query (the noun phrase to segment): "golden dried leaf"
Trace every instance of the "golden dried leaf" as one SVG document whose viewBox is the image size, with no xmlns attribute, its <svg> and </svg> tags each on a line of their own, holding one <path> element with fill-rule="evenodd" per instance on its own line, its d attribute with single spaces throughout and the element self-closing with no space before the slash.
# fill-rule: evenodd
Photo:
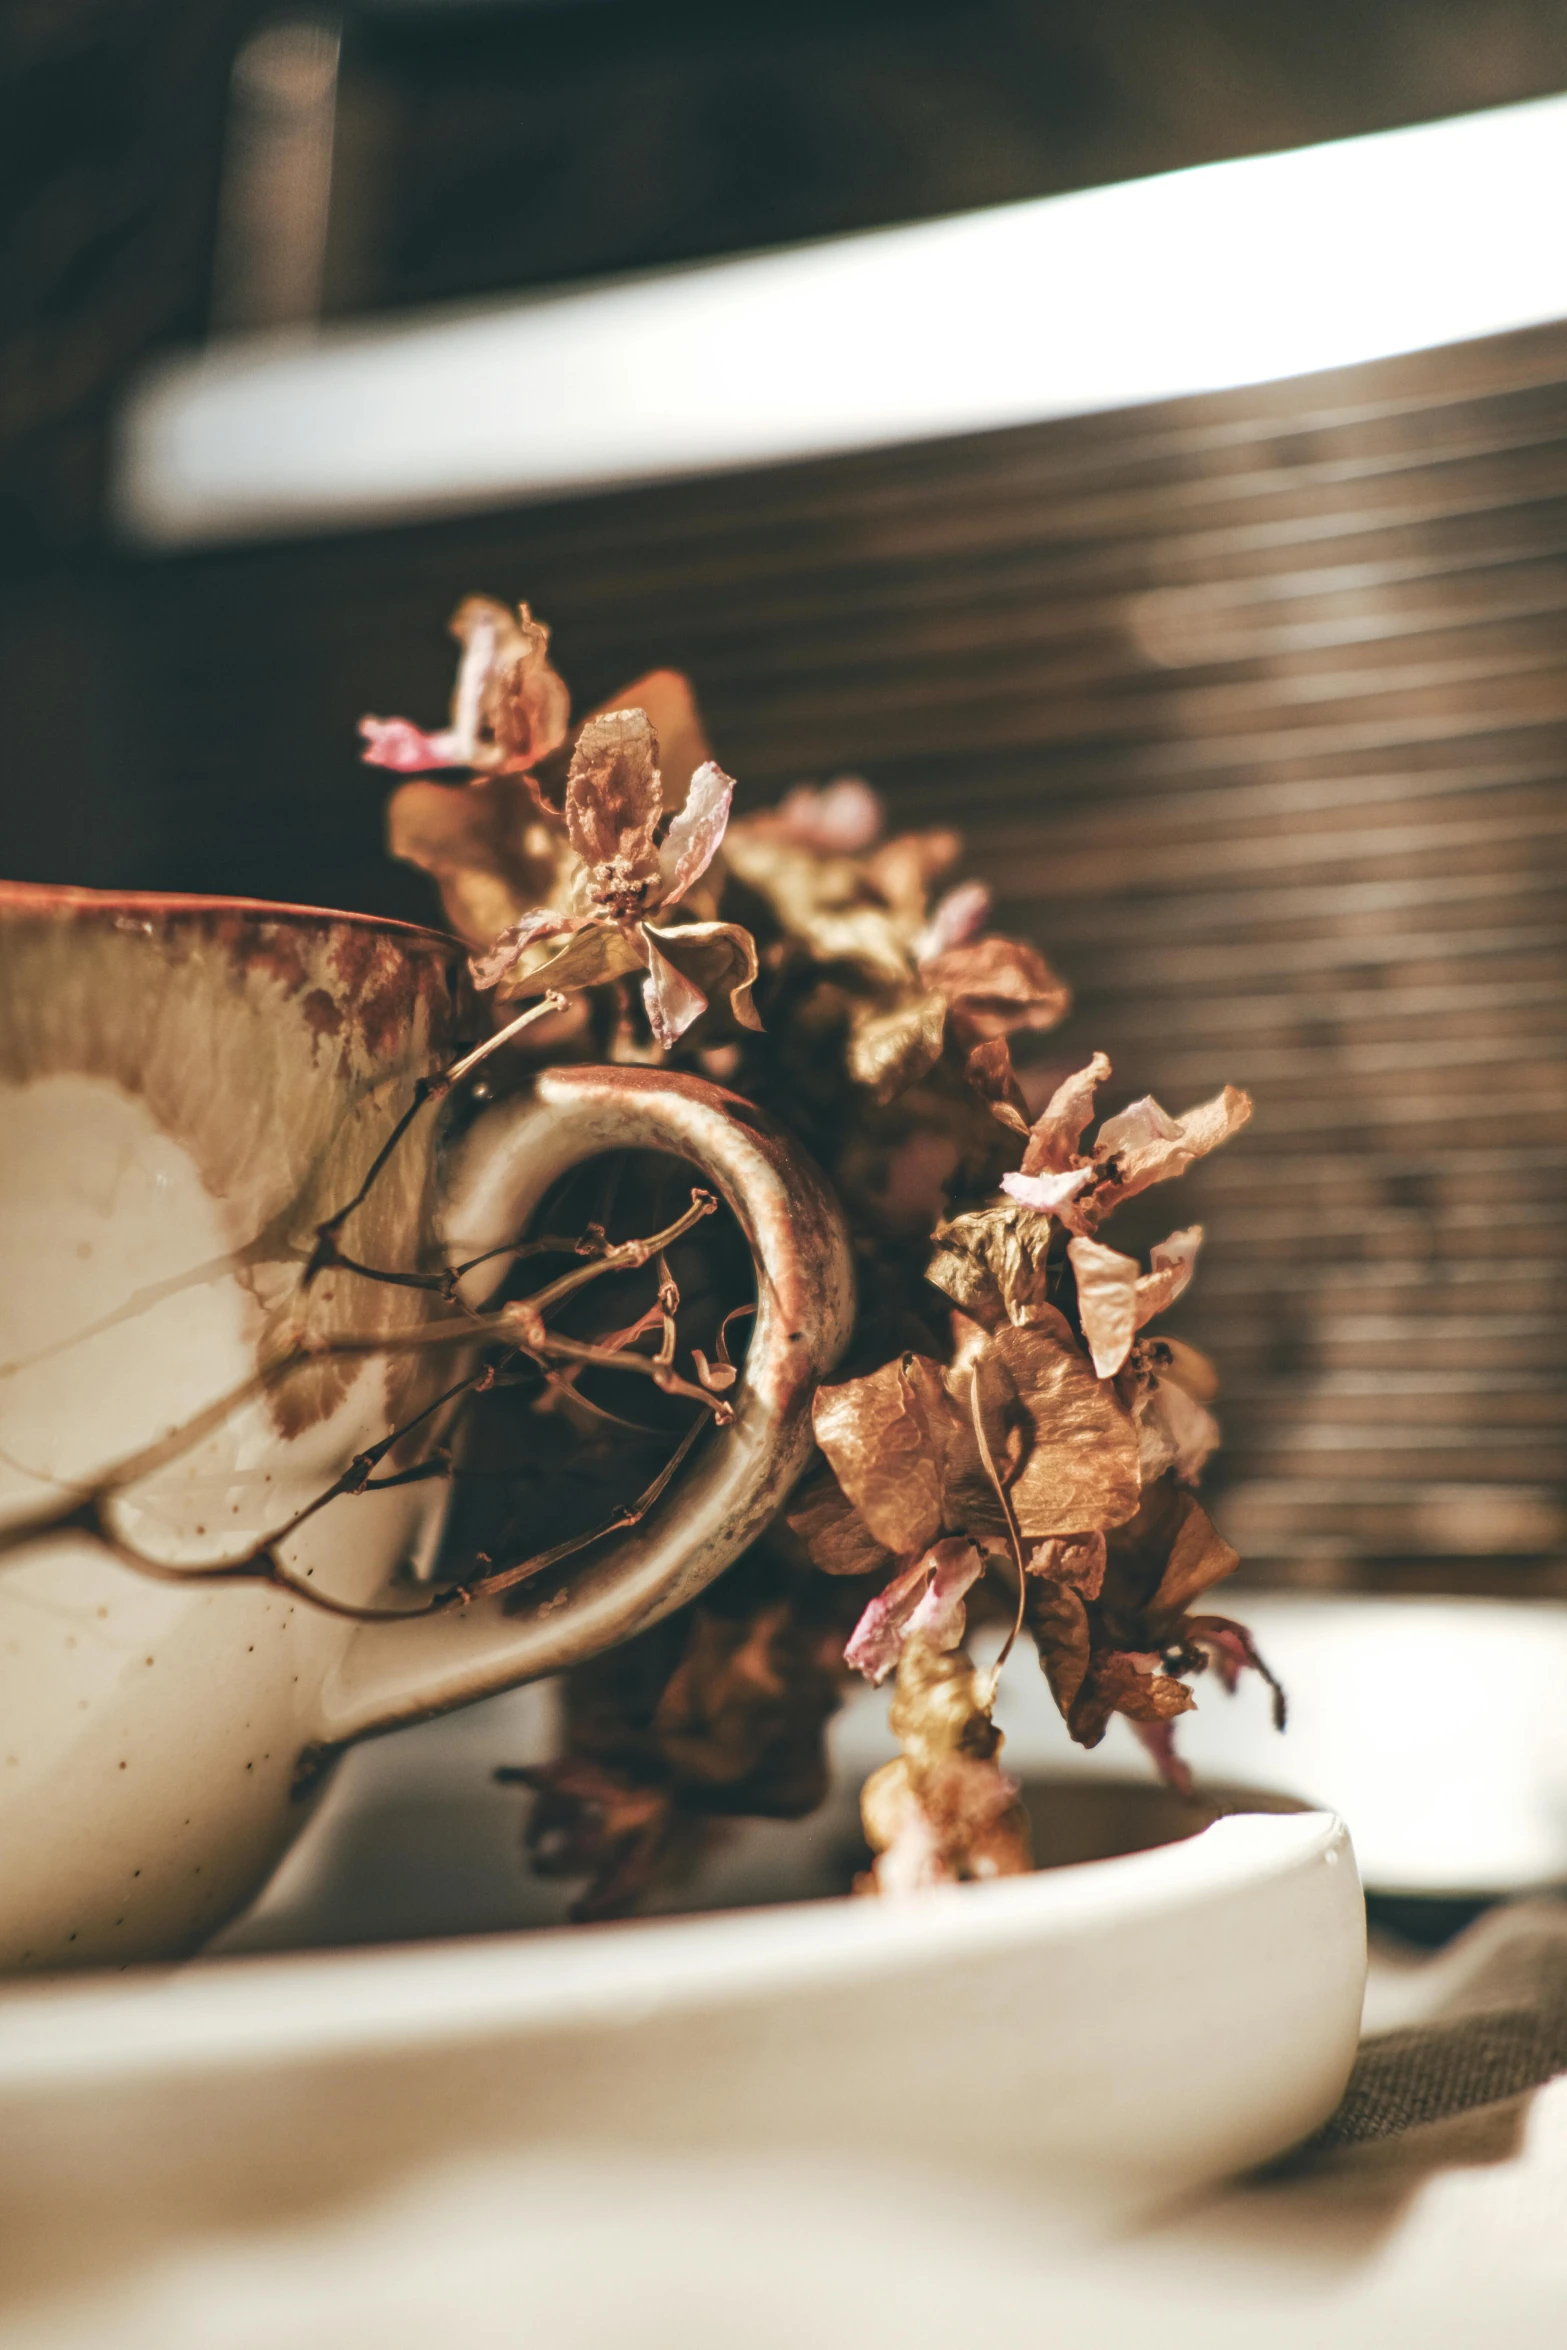
<svg viewBox="0 0 1567 2350">
<path fill-rule="evenodd" d="M 466 945 L 481 950 L 528 909 L 564 894 L 565 868 L 575 863 L 564 840 L 540 819 L 538 807 L 526 783 L 516 775 L 500 774 L 457 785 L 420 781 L 405 783 L 392 794 L 387 807 L 387 844 L 390 855 L 423 868 L 437 880 L 448 923 Z"/>
<path fill-rule="evenodd" d="M 756 1031 L 763 1026 L 750 994 L 758 973 L 756 946 L 750 932 L 738 924 L 714 921 L 685 923 L 671 926 L 644 924 L 644 936 L 655 942 L 659 951 L 703 997 L 703 1008 L 722 999 L 738 1025 Z"/>
<path fill-rule="evenodd" d="M 935 1253 L 926 1269 L 926 1278 L 965 1312 L 991 1329 L 1005 1320 L 1023 1326 L 1047 1305 L 1047 1254 L 1052 1233 L 1049 1221 L 1032 1210 L 1010 1203 L 944 1220 L 933 1233 Z"/>
<path fill-rule="evenodd" d="M 1219 1534 L 1199 1504 L 1190 1494 L 1178 1495 L 1178 1516 L 1161 1578 L 1148 1607 L 1149 1618 L 1163 1637 L 1197 1596 L 1234 1572 L 1240 1563 L 1239 1555 Z"/>
<path fill-rule="evenodd" d="M 830 1468 L 824 1466 L 795 1492 L 786 1514 L 789 1527 L 804 1544 L 814 1567 L 831 1576 L 857 1576 L 886 1571 L 893 1563 L 894 1553 L 878 1542 L 839 1485 Z"/>
<path fill-rule="evenodd" d="M 946 999 L 938 993 L 927 993 L 884 1013 L 869 1009 L 851 1021 L 847 1050 L 848 1071 L 854 1082 L 869 1088 L 878 1102 L 887 1103 L 930 1070 L 942 1052 L 947 1014 Z"/>
<path fill-rule="evenodd" d="M 816 1439 L 843 1487 L 875 1538 L 900 1555 L 925 1551 L 942 1531 L 948 1454 L 964 1429 L 961 1417 L 945 1390 L 938 1366 L 927 1358 L 907 1352 L 868 1376 L 818 1390 L 812 1415 Z"/>
<path fill-rule="evenodd" d="M 1001 1736 L 989 1716 L 994 1694 L 991 1675 L 978 1675 L 964 1652 L 938 1649 L 916 1634 L 904 1641 L 889 1721 L 904 1750 L 901 1759 L 879 1771 L 862 1796 L 862 1816 L 869 1841 L 879 1854 L 872 1889 L 882 1893 L 912 1891 L 933 1883 L 1024 1873 L 1031 1865 L 1027 1823 L 1015 1783 L 998 1766 Z"/>
<path fill-rule="evenodd" d="M 980 1377 L 981 1404 L 991 1453 L 998 1463 L 1016 1455 L 1021 1436 L 1021 1464 L 1008 1490 L 1021 1533 L 1028 1541 L 1116 1526 L 1131 1518 L 1139 1506 L 1138 1441 L 1132 1418 L 1111 1386 L 1098 1380 L 1061 1315 L 1043 1306 L 1027 1327 L 1005 1326 L 993 1333 L 985 1350 Z M 1000 1531 L 999 1515 L 975 1447 L 960 1469 L 954 1460 L 952 1523 L 972 1532 Z"/>
<path fill-rule="evenodd" d="M 1029 1130 L 1026 1101 L 1016 1077 L 1007 1038 L 1003 1034 L 974 1046 L 968 1055 L 964 1070 L 969 1082 L 985 1101 L 993 1116 L 1011 1131 L 1026 1135 Z"/>
</svg>

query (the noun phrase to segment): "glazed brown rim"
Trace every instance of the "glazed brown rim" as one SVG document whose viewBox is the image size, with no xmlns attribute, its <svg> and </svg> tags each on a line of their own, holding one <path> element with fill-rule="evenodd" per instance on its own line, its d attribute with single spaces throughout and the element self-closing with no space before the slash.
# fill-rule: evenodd
<svg viewBox="0 0 1567 2350">
<path fill-rule="evenodd" d="M 344 924 L 379 932 L 434 948 L 448 956 L 465 951 L 458 939 L 428 927 L 369 913 L 234 896 L 135 890 L 100 890 L 81 885 L 0 881 L 0 914 L 33 910 L 147 914 L 170 916 L 236 916 L 297 925 Z"/>
</svg>

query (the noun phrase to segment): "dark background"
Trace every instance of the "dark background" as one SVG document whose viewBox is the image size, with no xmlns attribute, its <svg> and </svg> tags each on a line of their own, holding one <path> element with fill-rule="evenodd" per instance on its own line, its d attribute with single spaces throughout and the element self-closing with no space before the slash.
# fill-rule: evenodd
<svg viewBox="0 0 1567 2350">
<path fill-rule="evenodd" d="M 1567 732 L 1567 327 L 1136 412 L 340 538 L 153 558 L 111 543 L 100 520 L 108 420 L 141 360 L 236 313 L 217 234 L 231 62 L 262 16 L 240 0 L 32 0 L 0 14 L 6 237 L 0 272 L 0 622 L 5 868 L 22 878 L 233 891 L 428 915 L 425 884 L 379 851 L 380 781 L 355 764 L 354 719 L 364 708 L 437 718 L 451 680 L 444 617 L 467 589 L 531 599 L 582 707 L 659 662 L 693 674 L 720 754 L 754 803 L 799 777 L 862 768 L 906 821 L 958 820 L 1010 926 L 1041 941 L 1079 991 L 1062 1054 L 1111 1051 L 1118 1095 L 1153 1089 L 1176 1110 L 1231 1078 L 1259 1097 L 1249 1137 L 1183 1187 L 1212 1237 L 1186 1327 L 1226 1371 L 1218 1514 L 1266 1576 L 1396 1586 L 1564 1591 L 1563 971 Z M 381 311 L 827 234 L 1416 120 L 1567 87 L 1567 9 L 1490 0 L 924 5 L 470 5 L 346 16 L 323 307 Z"/>
</svg>

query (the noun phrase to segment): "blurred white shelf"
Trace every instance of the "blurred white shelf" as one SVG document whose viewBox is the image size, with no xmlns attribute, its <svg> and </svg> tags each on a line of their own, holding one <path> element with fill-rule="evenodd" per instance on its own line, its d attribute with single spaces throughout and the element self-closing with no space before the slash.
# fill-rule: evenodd
<svg viewBox="0 0 1567 2350">
<path fill-rule="evenodd" d="M 1269 380 L 1541 324 L 1567 314 L 1567 96 L 1441 122 L 768 253 L 439 313 L 229 341 L 155 366 L 132 391 L 121 417 L 113 492 L 120 527 L 139 542 L 167 548 L 368 525 L 1101 411 Z"/>
</svg>

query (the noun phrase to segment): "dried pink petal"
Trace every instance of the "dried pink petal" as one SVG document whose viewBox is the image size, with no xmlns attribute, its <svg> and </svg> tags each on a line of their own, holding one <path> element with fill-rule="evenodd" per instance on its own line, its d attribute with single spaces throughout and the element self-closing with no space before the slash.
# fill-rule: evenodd
<svg viewBox="0 0 1567 2350">
<path fill-rule="evenodd" d="M 1000 1188 L 1022 1205 L 1043 1213 L 1059 1214 L 1062 1207 L 1076 1197 L 1093 1178 L 1092 1166 L 1083 1166 L 1062 1171 L 1032 1175 L 1020 1172 L 1003 1174 Z"/>
<path fill-rule="evenodd" d="M 636 885 L 653 881 L 659 869 L 653 838 L 662 810 L 656 739 L 644 710 L 627 708 L 590 719 L 579 734 L 568 777 L 565 811 L 570 841 L 586 868 L 611 870 L 637 902 L 613 908 L 618 913 L 641 911 L 645 893 L 637 893 Z"/>
<path fill-rule="evenodd" d="M 1252 1116 L 1251 1098 L 1238 1088 L 1228 1086 L 1218 1095 L 1174 1121 L 1149 1098 L 1134 1104 L 1102 1127 L 1095 1144 L 1095 1164 L 1104 1171 L 1095 1191 L 1095 1207 L 1103 1211 L 1137 1194 L 1155 1182 L 1181 1175 L 1198 1159 L 1228 1140 Z"/>
<path fill-rule="evenodd" d="M 467 750 L 455 730 L 426 733 L 404 718 L 384 719 L 365 714 L 357 724 L 364 745 L 361 756 L 363 763 L 405 774 L 423 774 L 467 764 Z"/>
<path fill-rule="evenodd" d="M 518 606 L 515 620 L 506 608 L 486 598 L 468 598 L 453 618 L 451 631 L 465 644 L 452 711 L 454 731 L 470 740 L 474 763 L 529 770 L 551 755 L 567 739 L 570 711 L 569 690 L 548 659 L 549 627 L 534 620 L 526 602 Z"/>
<path fill-rule="evenodd" d="M 827 856 L 852 856 L 869 849 L 880 835 L 884 819 L 882 804 L 874 790 L 861 778 L 844 775 L 821 789 L 804 783 L 792 788 L 773 811 L 752 821 L 765 824 L 774 836 Z"/>
<path fill-rule="evenodd" d="M 1151 1249 L 1150 1256 L 1151 1271 L 1137 1282 L 1136 1325 L 1139 1329 L 1154 1316 L 1164 1311 L 1180 1297 L 1190 1283 L 1204 1236 L 1201 1225 L 1174 1232 Z"/>
<path fill-rule="evenodd" d="M 671 1049 L 685 1032 L 707 1008 L 707 998 L 699 986 L 686 977 L 660 949 L 645 925 L 642 934 L 649 966 L 643 989 L 645 1007 L 655 1040 L 666 1050 Z"/>
<path fill-rule="evenodd" d="M 1076 1278 L 1079 1320 L 1099 1378 L 1112 1379 L 1124 1365 L 1136 1330 L 1140 1271 L 1137 1260 L 1080 1235 L 1068 1241 L 1068 1253 Z"/>
<path fill-rule="evenodd" d="M 917 962 L 924 963 L 972 940 L 988 918 L 992 902 L 991 892 L 983 882 L 973 880 L 956 886 L 939 900 L 925 926 L 916 939 L 913 951 Z"/>
<path fill-rule="evenodd" d="M 663 888 L 662 904 L 666 907 L 676 904 L 708 868 L 723 839 L 735 787 L 732 779 L 710 759 L 693 773 L 684 807 L 673 819 L 659 854 Z"/>
<path fill-rule="evenodd" d="M 1117 1151 L 1141 1150 L 1163 1141 L 1180 1143 L 1183 1129 L 1151 1096 L 1143 1096 L 1102 1122 L 1096 1140 L 1096 1155 L 1102 1159 Z"/>
<path fill-rule="evenodd" d="M 984 1571 L 984 1561 L 978 1549 L 964 1538 L 950 1538 L 933 1545 L 921 1563 L 929 1570 L 929 1583 L 908 1621 L 907 1631 L 921 1635 L 936 1649 L 951 1650 L 961 1646 L 966 1630 L 965 1594 Z"/>
<path fill-rule="evenodd" d="M 926 1560 L 923 1556 L 902 1570 L 864 1609 L 844 1649 L 844 1662 L 878 1685 L 897 1664 L 909 1620 L 924 1596 L 929 1579 Z"/>
<path fill-rule="evenodd" d="M 1021 1173 L 1028 1177 L 1071 1169 L 1076 1158 L 1083 1132 L 1093 1117 L 1095 1090 L 1111 1076 L 1111 1064 L 1107 1056 L 1097 1051 L 1089 1063 L 1062 1082 L 1033 1126 Z"/>
<path fill-rule="evenodd" d="M 1189 1618 L 1183 1628 L 1189 1643 L 1207 1653 L 1227 1692 L 1234 1694 L 1243 1669 L 1255 1670 L 1271 1690 L 1274 1729 L 1283 1732 L 1287 1717 L 1287 1699 L 1283 1688 L 1262 1658 L 1247 1627 L 1234 1620 L 1218 1616 L 1204 1615 Z"/>
</svg>

